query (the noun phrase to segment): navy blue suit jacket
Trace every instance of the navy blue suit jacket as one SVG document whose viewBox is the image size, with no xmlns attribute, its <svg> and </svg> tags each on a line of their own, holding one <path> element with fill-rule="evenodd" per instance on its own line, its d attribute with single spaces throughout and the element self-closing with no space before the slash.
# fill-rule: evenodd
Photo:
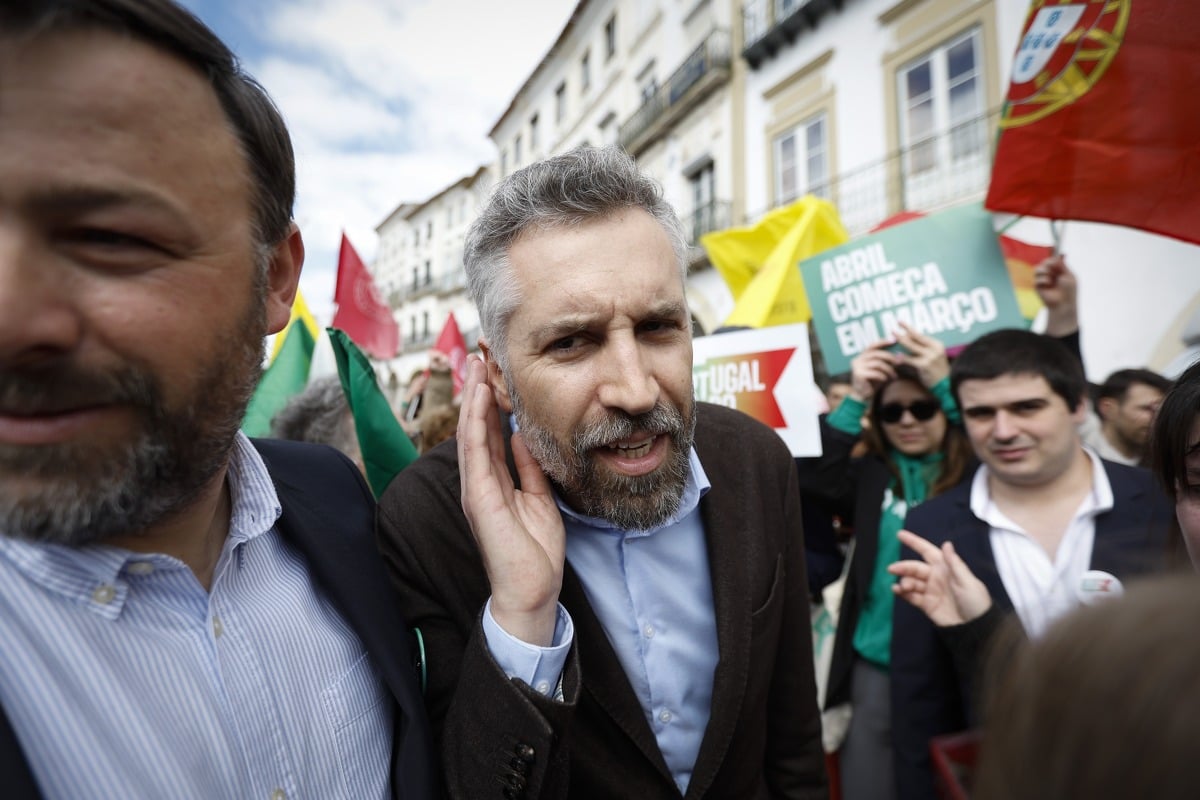
<svg viewBox="0 0 1200 800">
<path fill-rule="evenodd" d="M 898 797 L 904 800 L 935 798 L 929 750 L 930 737 L 963 730 L 975 724 L 979 694 L 971 687 L 974 678 L 954 656 L 942 635 L 923 613 L 904 602 L 895 603 L 891 657 L 892 725 Z M 1134 577 L 1163 570 L 1167 566 L 1168 536 L 1173 510 L 1148 471 L 1105 461 L 1104 466 L 1113 490 L 1113 509 L 1097 517 L 1090 568 L 1111 573 L 1125 582 Z M 906 528 L 939 545 L 950 540 L 960 556 L 989 590 L 996 608 L 1008 616 L 1014 607 L 1001 581 L 990 542 L 989 525 L 972 514 L 969 505 L 972 480 L 965 480 L 954 489 L 913 509 L 906 518 Z M 919 558 L 906 548 L 900 558 Z"/>
<path fill-rule="evenodd" d="M 394 798 L 435 798 L 437 781 L 431 736 L 414 666 L 415 658 L 392 585 L 385 574 L 374 541 L 374 502 L 356 467 L 343 456 L 330 448 L 280 441 L 257 439 L 254 443 L 269 468 L 283 511 L 277 526 L 284 538 L 305 556 L 312 578 L 358 635 L 395 699 L 391 789 Z M 41 796 L 8 720 L 0 707 L 0 793 L 8 800 L 37 800 Z"/>
</svg>

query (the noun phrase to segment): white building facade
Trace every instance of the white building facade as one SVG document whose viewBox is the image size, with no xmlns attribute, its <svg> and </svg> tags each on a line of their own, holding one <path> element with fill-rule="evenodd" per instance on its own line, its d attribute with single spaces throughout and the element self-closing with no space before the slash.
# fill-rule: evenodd
<svg viewBox="0 0 1200 800">
<path fill-rule="evenodd" d="M 902 210 L 929 211 L 983 199 L 987 190 L 997 122 L 1008 84 L 1010 68 L 1029 4 L 1023 0 L 747 0 L 742 9 L 746 33 L 741 53 L 749 67 L 745 83 L 747 221 L 808 191 L 832 199 L 852 235 L 863 233 L 885 218 Z M 1115 369 L 1137 365 L 1175 372 L 1185 336 L 1200 337 L 1200 247 L 1131 229 L 1072 221 L 1064 226 L 1061 244 L 1069 264 L 1079 277 L 1083 349 L 1090 379 L 1098 382 Z M 1048 222 L 1023 218 L 1008 233 L 1035 244 L 1053 244 Z"/>
<path fill-rule="evenodd" d="M 452 311 L 469 348 L 478 337 L 478 313 L 466 296 L 463 251 L 466 230 L 477 215 L 491 180 L 489 168 L 481 167 L 477 172 L 458 181 L 422 203 L 405 203 L 396 208 L 376 229 L 380 239 L 373 271 L 376 284 L 388 302 L 400 327 L 402 342 L 401 354 L 390 365 L 401 381 L 405 383 L 413 371 L 427 366 L 429 351 Z"/>
</svg>

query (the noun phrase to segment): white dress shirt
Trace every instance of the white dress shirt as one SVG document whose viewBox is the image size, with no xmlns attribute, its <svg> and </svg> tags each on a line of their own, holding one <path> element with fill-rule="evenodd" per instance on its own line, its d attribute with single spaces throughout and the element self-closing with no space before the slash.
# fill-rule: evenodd
<svg viewBox="0 0 1200 800">
<path fill-rule="evenodd" d="M 990 526 L 990 542 L 1000 578 L 1028 635 L 1032 638 L 1040 637 L 1052 623 L 1079 605 L 1081 580 L 1090 566 L 1094 541 L 1096 516 L 1113 508 L 1113 491 L 1099 456 L 1087 448 L 1083 448 L 1092 463 L 1092 486 L 1072 518 L 1052 559 L 1036 540 L 999 510 L 989 494 L 987 465 L 981 465 L 974 476 L 970 499 L 971 512 Z"/>
</svg>

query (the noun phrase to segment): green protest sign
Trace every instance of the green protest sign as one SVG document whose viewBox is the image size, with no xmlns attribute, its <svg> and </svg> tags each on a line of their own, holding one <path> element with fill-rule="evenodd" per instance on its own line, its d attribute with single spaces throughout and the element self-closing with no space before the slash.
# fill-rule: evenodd
<svg viewBox="0 0 1200 800">
<path fill-rule="evenodd" d="M 967 343 L 994 329 L 1028 326 L 1020 312 L 989 213 L 977 204 L 939 212 L 865 236 L 801 262 L 799 267 L 812 310 L 812 320 L 830 373 L 846 371 L 852 358 L 873 342 L 890 337 L 902 321 L 952 347 Z"/>
</svg>

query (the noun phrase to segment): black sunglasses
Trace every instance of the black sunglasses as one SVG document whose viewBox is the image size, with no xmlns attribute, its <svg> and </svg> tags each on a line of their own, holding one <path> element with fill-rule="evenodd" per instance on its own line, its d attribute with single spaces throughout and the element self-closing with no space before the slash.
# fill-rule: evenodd
<svg viewBox="0 0 1200 800">
<path fill-rule="evenodd" d="M 930 420 L 940 411 L 940 404 L 935 400 L 919 400 L 907 406 L 899 403 L 890 403 L 880 406 L 878 413 L 880 420 L 885 423 L 894 424 L 900 421 L 907 410 L 916 420 L 922 422 Z"/>
</svg>

